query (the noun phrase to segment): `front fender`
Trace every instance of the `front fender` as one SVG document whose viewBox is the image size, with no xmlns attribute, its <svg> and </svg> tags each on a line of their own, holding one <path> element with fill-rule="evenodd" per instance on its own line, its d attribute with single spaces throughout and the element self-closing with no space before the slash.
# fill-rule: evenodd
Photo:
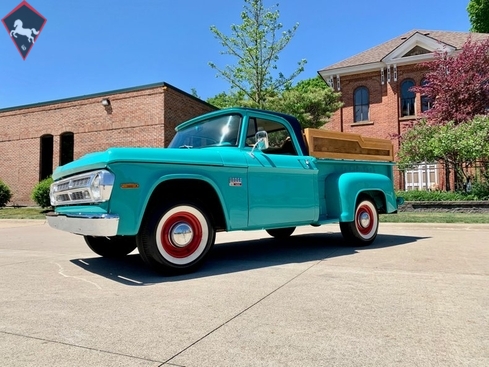
<svg viewBox="0 0 489 367">
<path fill-rule="evenodd" d="M 226 206 L 226 202 L 222 193 L 221 189 L 217 186 L 215 182 L 208 177 L 198 174 L 170 174 L 162 177 L 157 181 L 156 181 L 146 197 L 143 210 L 141 210 L 139 220 L 139 224 L 138 229 L 141 224 L 142 220 L 148 204 L 150 200 L 151 196 L 158 186 L 166 182 L 176 180 L 188 180 L 201 181 L 206 183 L 210 185 L 216 193 L 218 197 L 223 210 L 226 222 L 230 221 L 227 215 L 228 211 Z"/>
<path fill-rule="evenodd" d="M 228 213 L 221 189 L 208 177 L 198 174 L 171 174 L 161 176 L 157 178 L 156 177 L 151 180 L 145 180 L 147 183 L 141 182 L 141 187 L 136 190 L 128 190 L 123 194 L 118 190 L 116 194 L 111 200 L 111 212 L 120 214 L 118 235 L 133 235 L 137 234 L 143 220 L 144 214 L 154 192 L 160 185 L 173 180 L 196 180 L 205 182 L 213 188 L 221 203 L 226 222 L 230 219 L 227 217 Z"/>
<path fill-rule="evenodd" d="M 373 194 L 381 194 L 385 200 L 386 208 L 386 212 L 390 213 L 397 210 L 397 206 L 392 182 L 390 178 L 384 175 L 375 173 L 350 172 L 346 173 L 337 173 L 329 175 L 325 180 L 326 190 L 326 206 L 328 218 L 338 218 L 340 222 L 350 222 L 354 220 L 354 214 L 358 197 L 363 193 L 366 193 L 374 199 Z M 377 207 L 381 204 L 376 202 Z"/>
</svg>

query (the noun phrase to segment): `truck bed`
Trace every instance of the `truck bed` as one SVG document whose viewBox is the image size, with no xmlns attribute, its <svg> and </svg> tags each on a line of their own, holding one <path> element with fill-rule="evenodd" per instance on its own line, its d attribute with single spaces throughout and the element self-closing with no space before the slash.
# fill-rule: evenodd
<svg viewBox="0 0 489 367">
<path fill-rule="evenodd" d="M 337 205 L 338 201 L 337 197 L 341 197 L 343 192 L 355 192 L 361 190 L 372 191 L 381 190 L 388 193 L 393 192 L 393 173 L 392 168 L 395 164 L 394 162 L 375 160 L 362 160 L 331 158 L 318 158 L 315 162 L 318 172 L 318 196 L 320 200 L 319 213 L 319 222 L 323 224 L 328 222 L 332 219 L 337 219 L 342 217 L 341 210 Z M 341 188 L 345 189 L 345 181 L 341 181 L 345 176 L 345 174 L 350 174 L 356 177 L 361 183 L 361 187 L 357 185 L 354 189 L 343 191 Z M 396 211 L 396 207 L 387 205 L 382 212 L 389 213 Z M 357 157 L 363 156 L 359 154 Z M 356 198 L 349 198 L 353 200 Z"/>
</svg>

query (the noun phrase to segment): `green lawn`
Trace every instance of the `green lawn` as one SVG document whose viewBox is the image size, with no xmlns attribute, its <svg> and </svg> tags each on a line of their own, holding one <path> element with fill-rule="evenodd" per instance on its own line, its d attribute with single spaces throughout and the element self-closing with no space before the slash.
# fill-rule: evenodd
<svg viewBox="0 0 489 367">
<path fill-rule="evenodd" d="M 400 212 L 396 214 L 380 215 L 380 221 L 383 222 L 400 223 L 404 222 L 417 223 L 482 223 L 489 224 L 489 213 L 483 214 L 453 213 L 427 212 Z M 45 219 L 45 214 L 51 210 L 35 208 L 14 208 L 9 207 L 5 208 L 0 208 L 0 219 Z"/>
<path fill-rule="evenodd" d="M 45 215 L 49 210 L 37 208 L 14 208 L 9 207 L 5 208 L 0 208 L 0 219 L 45 219 Z"/>
</svg>

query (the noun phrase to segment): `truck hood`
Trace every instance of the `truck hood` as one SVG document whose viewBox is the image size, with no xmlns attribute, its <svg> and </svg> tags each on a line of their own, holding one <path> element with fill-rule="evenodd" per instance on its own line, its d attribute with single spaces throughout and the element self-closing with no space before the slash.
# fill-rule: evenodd
<svg viewBox="0 0 489 367">
<path fill-rule="evenodd" d="M 172 164 L 182 164 L 223 166 L 223 160 L 219 152 L 220 148 L 187 149 L 165 148 L 110 148 L 102 152 L 89 153 L 74 161 L 62 166 L 56 168 L 52 176 L 54 180 L 75 174 L 98 169 L 102 169 L 107 167 L 114 163 L 149 163 Z"/>
</svg>

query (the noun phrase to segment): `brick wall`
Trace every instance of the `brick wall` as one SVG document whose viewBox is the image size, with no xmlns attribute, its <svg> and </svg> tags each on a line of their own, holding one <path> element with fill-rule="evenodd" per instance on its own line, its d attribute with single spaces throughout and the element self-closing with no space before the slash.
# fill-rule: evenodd
<svg viewBox="0 0 489 367">
<path fill-rule="evenodd" d="M 165 92 L 164 97 L 164 143 L 166 147 L 169 144 L 175 133 L 174 129 L 178 124 L 191 118 L 202 114 L 206 112 L 210 111 L 209 106 L 194 102 L 197 100 L 193 97 L 186 94 L 179 93 L 177 90 L 168 88 Z"/>
<path fill-rule="evenodd" d="M 425 72 L 416 65 L 397 66 L 398 80 L 393 81 L 393 73 L 391 79 L 389 83 L 385 73 L 385 81 L 382 86 L 380 71 L 354 75 L 340 76 L 343 107 L 333 115 L 330 121 L 324 128 L 329 130 L 351 132 L 371 137 L 391 139 L 394 145 L 394 150 L 397 155 L 399 144 L 397 136 L 404 131 L 417 117 L 421 117 L 421 99 L 419 94 L 416 95 L 415 108 L 417 115 L 414 119 L 410 117 L 401 117 L 400 106 L 400 85 L 406 79 L 411 79 L 419 86 Z M 361 122 L 354 122 L 354 108 L 353 99 L 354 91 L 361 86 L 368 88 L 370 100 L 369 115 L 369 121 Z M 397 171 L 395 179 L 396 189 L 403 186 L 403 178 L 401 173 Z"/>
<path fill-rule="evenodd" d="M 111 92 L 83 97 L 15 108 L 0 110 L 0 179 L 10 187 L 14 195 L 9 205 L 34 205 L 29 194 L 40 179 L 41 136 L 48 134 L 53 135 L 53 170 L 58 166 L 60 157 L 60 134 L 71 131 L 74 135 L 74 160 L 89 152 L 104 150 L 112 146 L 134 146 L 153 147 L 166 146 L 174 135 L 174 127 L 185 120 L 215 109 L 212 106 L 167 84 L 163 84 Z M 102 98 L 109 98 L 110 106 L 104 107 L 101 103 Z"/>
</svg>

